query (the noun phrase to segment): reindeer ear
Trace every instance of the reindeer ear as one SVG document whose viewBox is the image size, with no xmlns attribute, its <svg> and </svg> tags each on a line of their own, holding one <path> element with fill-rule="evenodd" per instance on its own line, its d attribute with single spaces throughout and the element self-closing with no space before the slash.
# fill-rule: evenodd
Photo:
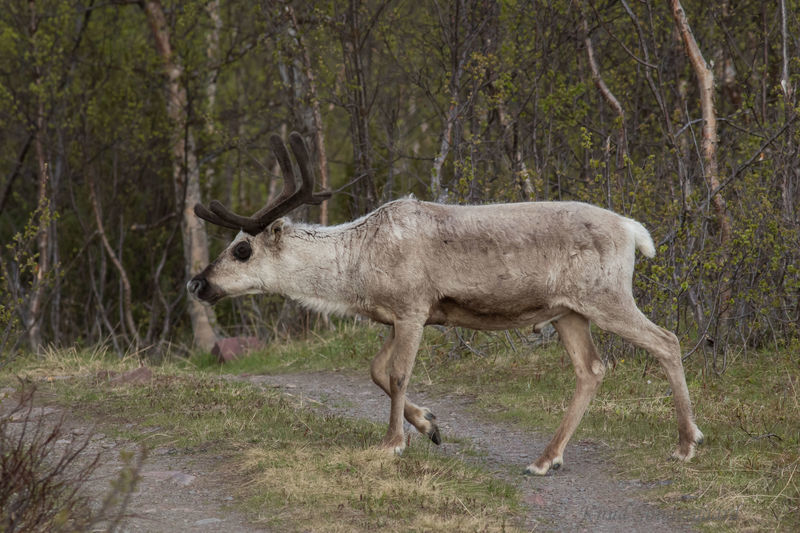
<svg viewBox="0 0 800 533">
<path fill-rule="evenodd" d="M 283 233 L 283 230 L 286 222 L 284 218 L 279 218 L 268 226 L 265 232 L 270 240 L 275 243 L 279 242 Z"/>
</svg>

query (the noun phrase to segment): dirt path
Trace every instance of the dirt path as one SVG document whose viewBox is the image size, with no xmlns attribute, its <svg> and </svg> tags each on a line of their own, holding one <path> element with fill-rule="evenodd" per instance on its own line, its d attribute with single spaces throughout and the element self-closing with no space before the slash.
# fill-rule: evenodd
<svg viewBox="0 0 800 533">
<path fill-rule="evenodd" d="M 632 531 L 661 532 L 694 531 L 693 525 L 677 513 L 662 509 L 643 500 L 647 486 L 637 480 L 625 481 L 615 480 L 609 471 L 610 455 L 598 444 L 586 441 L 573 441 L 566 447 L 564 467 L 543 477 L 528 477 L 521 474 L 522 470 L 546 444 L 550 437 L 475 417 L 467 399 L 458 395 L 437 396 L 420 386 L 411 389 L 410 396 L 417 405 L 429 407 L 437 416 L 444 442 L 439 448 L 442 453 L 479 461 L 498 476 L 518 487 L 527 506 L 526 529 L 543 530 L 607 532 Z M 347 373 L 319 372 L 313 373 L 278 375 L 227 376 L 227 379 L 244 380 L 262 386 L 279 388 L 283 393 L 311 400 L 308 405 L 342 416 L 361 418 L 383 423 L 388 420 L 389 400 L 367 377 Z M 476 455 L 464 453 L 463 445 L 448 440 L 453 437 L 467 439 L 479 453 L 479 459 L 472 459 Z M 427 445 L 427 441 L 406 423 L 406 430 L 416 437 L 411 446 Z"/>
<path fill-rule="evenodd" d="M 430 408 L 437 416 L 444 443 L 436 448 L 407 424 L 406 431 L 412 435 L 412 446 L 430 446 L 442 453 L 477 462 L 519 489 L 527 509 L 524 528 L 538 531 L 580 531 L 603 532 L 633 531 L 660 532 L 693 531 L 693 524 L 674 511 L 665 510 L 645 501 L 646 486 L 641 481 L 618 481 L 610 474 L 611 453 L 599 444 L 586 441 L 574 441 L 567 446 L 564 467 L 543 477 L 528 477 L 521 474 L 522 470 L 546 444 L 549 436 L 522 430 L 476 416 L 468 398 L 454 394 L 441 396 L 418 386 L 409 393 L 414 402 Z M 152 450 L 145 461 L 136 491 L 133 495 L 120 532 L 146 532 L 221 531 L 239 533 L 264 530 L 234 508 L 236 478 L 220 469 L 226 459 L 208 450 L 181 450 L 165 447 Z M 383 424 L 388 420 L 389 399 L 365 376 L 336 371 L 282 375 L 223 376 L 223 379 L 249 382 L 260 387 L 277 388 L 284 394 L 291 395 L 309 407 L 342 416 L 366 419 Z M 99 502 L 124 465 L 119 456 L 124 451 L 136 451 L 136 444 L 95 433 L 84 455 L 91 457 L 99 453 L 102 458 L 91 485 L 93 494 Z M 53 424 L 64 414 L 64 436 L 58 443 L 64 447 L 94 432 L 85 422 L 57 407 L 35 407 L 33 415 Z M 139 431 L 157 433 L 160 428 L 135 428 Z M 8 402 L 0 402 L 0 410 L 8 407 Z"/>
<path fill-rule="evenodd" d="M 155 448 L 147 457 L 140 474 L 140 478 L 128 509 L 129 516 L 124 520 L 119 532 L 220 532 L 243 533 L 266 530 L 250 521 L 234 507 L 233 480 L 220 481 L 227 475 L 218 469 L 223 458 L 207 452 L 184 453 L 172 448 Z M 96 487 L 108 487 L 108 483 L 117 476 L 122 465 L 118 455 L 122 449 L 131 448 L 131 444 L 100 441 L 102 445 L 108 446 L 104 460 L 98 472 Z"/>
<path fill-rule="evenodd" d="M 230 474 L 219 470 L 224 458 L 203 450 L 182 451 L 175 448 L 156 448 L 148 454 L 140 472 L 140 478 L 118 531 L 122 533 L 135 532 L 171 533 L 176 532 L 219 532 L 244 533 L 264 530 L 251 522 L 233 507 L 235 481 Z M 46 395 L 39 395 L 29 417 L 29 432 L 38 424 L 47 432 L 61 423 L 60 437 L 55 443 L 54 458 L 58 458 L 71 447 L 76 447 L 86 439 L 91 439 L 79 458 L 79 465 L 87 464 L 99 454 L 100 460 L 89 481 L 82 485 L 96 507 L 104 498 L 126 464 L 120 459 L 123 452 L 137 453 L 139 448 L 136 444 L 123 440 L 111 438 L 90 425 L 82 418 L 61 408 L 38 404 L 46 399 Z M 0 404 L 0 413 L 9 411 L 17 402 L 14 388 L 4 388 L 1 392 L 9 394 Z M 18 416 L 10 426 L 11 431 L 21 431 L 23 420 Z M 160 428 L 136 428 L 140 431 L 157 433 Z"/>
</svg>

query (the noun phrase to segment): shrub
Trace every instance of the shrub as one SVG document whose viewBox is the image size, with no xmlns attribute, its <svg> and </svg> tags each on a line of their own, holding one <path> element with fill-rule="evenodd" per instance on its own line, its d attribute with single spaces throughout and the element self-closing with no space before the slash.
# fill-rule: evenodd
<svg viewBox="0 0 800 533">
<path fill-rule="evenodd" d="M 53 423 L 35 409 L 33 399 L 36 388 L 23 384 L 16 405 L 9 410 L 0 410 L 0 478 L 4 481 L 0 485 L 0 530 L 6 532 L 58 532 L 99 530 L 114 531 L 124 516 L 130 496 L 135 486 L 145 453 L 123 455 L 124 467 L 99 506 L 92 506 L 85 490 L 100 462 L 100 454 L 90 450 L 89 445 L 94 434 L 88 431 L 82 438 L 74 438 L 65 430 L 63 414 Z"/>
</svg>

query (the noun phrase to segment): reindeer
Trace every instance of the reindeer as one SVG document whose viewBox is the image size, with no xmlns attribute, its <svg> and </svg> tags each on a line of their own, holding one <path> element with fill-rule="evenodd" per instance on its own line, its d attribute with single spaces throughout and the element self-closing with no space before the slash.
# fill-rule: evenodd
<svg viewBox="0 0 800 533">
<path fill-rule="evenodd" d="M 656 252 L 648 231 L 638 222 L 598 207 L 578 202 L 536 202 L 472 206 L 442 205 L 408 198 L 390 202 L 352 222 L 330 227 L 293 222 L 283 216 L 302 204 L 318 204 L 330 196 L 329 192 L 316 193 L 304 139 L 296 132 L 288 139 L 300 174 L 298 181 L 288 150 L 277 135 L 270 140 L 284 177 L 284 189 L 276 200 L 248 218 L 235 214 L 218 202 L 195 206 L 196 215 L 221 227 L 241 230 L 220 256 L 186 284 L 190 294 L 212 305 L 224 297 L 261 293 L 279 293 L 319 312 L 364 316 L 392 328 L 370 366 L 372 380 L 391 398 L 390 425 L 379 446 L 400 455 L 405 448 L 403 418 L 438 445 L 442 441 L 433 412 L 406 399 L 406 392 L 425 325 L 457 326 L 481 330 L 499 330 L 531 326 L 537 331 L 552 322 L 571 359 L 577 376 L 576 392 L 559 427 L 539 458 L 525 469 L 528 474 L 543 475 L 562 466 L 564 449 L 604 377 L 605 368 L 590 335 L 590 322 L 648 351 L 661 363 L 672 389 L 680 439 L 673 457 L 688 462 L 704 437 L 694 422 L 677 336 L 649 321 L 637 307 L 631 291 L 636 249 L 651 258 Z"/>
</svg>

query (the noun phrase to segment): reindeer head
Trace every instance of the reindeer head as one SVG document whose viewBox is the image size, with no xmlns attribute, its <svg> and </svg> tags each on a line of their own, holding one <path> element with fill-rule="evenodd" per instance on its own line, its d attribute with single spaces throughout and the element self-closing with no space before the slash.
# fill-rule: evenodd
<svg viewBox="0 0 800 533">
<path fill-rule="evenodd" d="M 280 166 L 284 179 L 284 189 L 275 201 L 265 206 L 250 217 L 245 217 L 232 212 L 215 199 L 207 208 L 199 203 L 194 206 L 195 214 L 204 220 L 223 227 L 241 230 L 233 242 L 210 264 L 187 284 L 188 293 L 201 300 L 213 304 L 224 297 L 263 292 L 266 279 L 277 274 L 271 266 L 276 265 L 276 258 L 279 253 L 284 224 L 282 217 L 303 204 L 317 205 L 331 196 L 329 190 L 313 194 L 314 180 L 309 165 L 308 151 L 302 136 L 294 131 L 288 139 L 300 173 L 299 181 L 285 145 L 279 136 L 273 135 L 269 141 Z"/>
</svg>

